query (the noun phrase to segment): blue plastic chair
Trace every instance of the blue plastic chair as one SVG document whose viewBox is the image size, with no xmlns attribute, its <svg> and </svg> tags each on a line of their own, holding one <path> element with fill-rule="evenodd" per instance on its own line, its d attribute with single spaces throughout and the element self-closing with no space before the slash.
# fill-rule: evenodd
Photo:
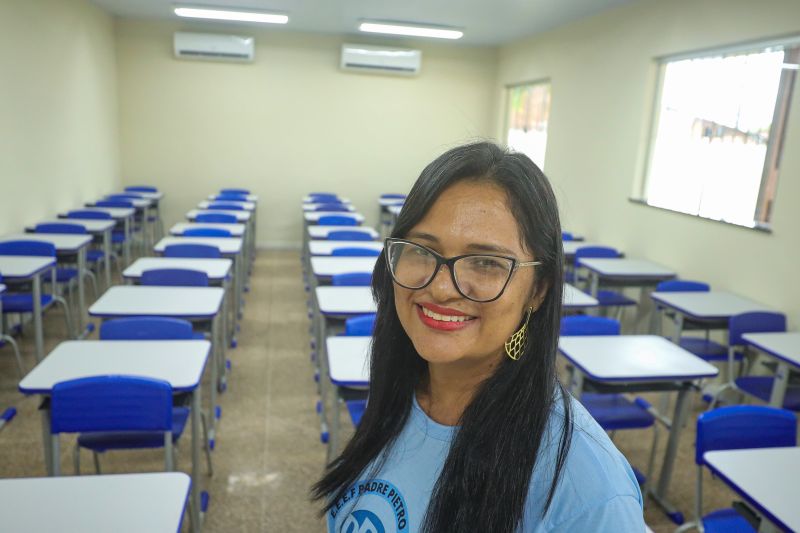
<svg viewBox="0 0 800 533">
<path fill-rule="evenodd" d="M 355 400 L 349 400 L 345 402 L 350 418 L 354 426 L 357 428 L 363 416 L 367 403 L 367 399 L 357 399 Z"/>
<path fill-rule="evenodd" d="M 345 327 L 344 336 L 370 336 L 373 334 L 376 316 L 377 315 L 374 313 L 363 315 L 349 318 L 345 320 Z"/>
<path fill-rule="evenodd" d="M 190 228 L 183 231 L 183 236 L 191 236 L 214 237 L 231 237 L 231 232 L 228 230 L 220 228 Z"/>
<path fill-rule="evenodd" d="M 562 231 L 562 240 L 565 241 L 573 241 L 574 239 L 574 235 L 570 232 Z"/>
<path fill-rule="evenodd" d="M 221 258 L 221 254 L 218 247 L 202 244 L 172 244 L 166 246 L 163 253 L 163 257 L 201 258 Z"/>
<path fill-rule="evenodd" d="M 407 198 L 406 194 L 398 193 L 385 193 L 380 195 L 381 200 L 382 199 L 396 199 L 401 200 Z"/>
<path fill-rule="evenodd" d="M 162 317 L 134 317 L 108 320 L 102 323 L 99 330 L 99 340 L 191 340 L 195 338 L 191 323 L 185 320 Z"/>
<path fill-rule="evenodd" d="M 95 207 L 104 208 L 133 208 L 134 206 L 132 202 L 125 200 L 101 200 L 94 203 Z"/>
<path fill-rule="evenodd" d="M 233 194 L 248 195 L 252 193 L 249 189 L 237 188 L 224 188 L 220 190 L 220 194 Z"/>
<path fill-rule="evenodd" d="M 195 221 L 199 223 L 237 223 L 237 218 L 235 215 L 220 213 L 201 213 L 196 216 Z"/>
<path fill-rule="evenodd" d="M 381 251 L 368 248 L 348 247 L 343 248 L 336 248 L 332 250 L 331 254 L 332 256 L 351 257 L 375 257 L 379 256 Z"/>
<path fill-rule="evenodd" d="M 150 286 L 173 286 L 196 287 L 209 287 L 209 280 L 206 272 L 188 269 L 170 268 L 156 269 L 143 271 L 140 280 L 141 285 Z"/>
<path fill-rule="evenodd" d="M 52 389 L 51 402 L 51 432 L 53 444 L 54 472 L 59 475 L 59 435 L 63 433 L 79 433 L 74 454 L 75 473 L 80 474 L 80 447 L 93 451 L 96 470 L 100 473 L 99 454 L 109 450 L 156 448 L 165 447 L 165 470 L 170 471 L 174 469 L 175 459 L 173 445 L 177 443 L 183 432 L 189 415 L 189 409 L 184 407 L 173 407 L 173 390 L 168 382 L 151 378 L 128 376 L 96 376 L 56 383 Z"/>
<path fill-rule="evenodd" d="M 702 485 L 703 481 L 702 468 L 708 465 L 704 458 L 706 452 L 712 451 L 796 446 L 797 418 L 792 412 L 776 408 L 763 406 L 729 406 L 701 414 L 697 421 L 695 462 L 697 466 L 697 476 L 694 503 L 694 521 L 690 524 L 685 524 L 681 529 L 697 528 L 701 524 L 705 533 L 755 532 L 748 522 L 732 508 L 722 509 L 703 515 Z"/>
<path fill-rule="evenodd" d="M 360 231 L 338 230 L 329 232 L 326 240 L 341 241 L 372 241 L 374 240 L 370 234 L 365 232 Z"/>
<path fill-rule="evenodd" d="M 343 204 L 337 203 L 323 203 L 325 204 L 320 204 L 314 207 L 313 211 L 328 212 L 350 212 L 349 208 Z"/>
<path fill-rule="evenodd" d="M 137 194 L 132 192 L 125 194 L 111 194 L 105 196 L 104 200 L 117 201 L 126 201 L 143 199 L 144 198 L 141 194 Z"/>
<path fill-rule="evenodd" d="M 231 201 L 242 202 L 247 201 L 248 196 L 245 194 L 221 193 L 214 196 L 213 199 L 215 201 Z"/>
<path fill-rule="evenodd" d="M 638 481 L 643 484 L 650 478 L 653 470 L 658 434 L 658 427 L 652 412 L 652 407 L 644 398 L 636 397 L 632 401 L 622 394 L 582 393 L 580 400 L 590 414 L 604 430 L 612 433 L 617 430 L 653 428 L 653 441 L 649 458 L 646 477 L 634 468 Z M 620 322 L 610 318 L 592 316 L 573 315 L 561 317 L 561 336 L 620 335 Z M 575 371 L 570 366 L 570 372 Z"/>
<path fill-rule="evenodd" d="M 244 207 L 239 204 L 227 202 L 213 202 L 208 205 L 205 209 L 210 210 L 220 210 L 239 211 L 243 211 Z"/>
<path fill-rule="evenodd" d="M 353 217 L 341 215 L 326 215 L 320 217 L 317 222 L 318 225 L 325 226 L 358 226 L 359 224 L 357 220 Z"/>
<path fill-rule="evenodd" d="M 15 240 L 0 243 L 0 256 L 21 256 L 56 257 L 56 247 L 51 243 L 36 241 Z M 0 295 L 3 315 L 14 313 L 19 314 L 32 314 L 34 309 L 33 292 L 7 292 Z M 42 292 L 40 300 L 43 314 L 53 303 L 57 303 L 63 307 L 66 326 L 69 338 L 73 336 L 73 329 L 71 316 L 68 304 L 62 297 L 56 294 L 49 294 Z M 55 292 L 58 282 L 54 271 L 50 281 Z"/>
<path fill-rule="evenodd" d="M 0 430 L 2 430 L 7 424 L 11 422 L 16 415 L 17 411 L 15 407 L 8 407 L 0 416 Z"/>
<path fill-rule="evenodd" d="M 135 192 L 139 192 L 158 193 L 158 188 L 151 186 L 128 186 L 130 187 L 125 187 L 124 191 Z"/>
<path fill-rule="evenodd" d="M 332 276 L 332 286 L 371 286 L 372 275 L 371 273 L 343 273 Z"/>
<path fill-rule="evenodd" d="M 18 346 L 15 340 L 4 332 L 2 328 L 4 322 L 0 320 L 0 348 L 3 344 L 7 343 L 11 346 L 15 356 L 17 366 L 20 379 L 25 376 L 24 368 Z M 3 281 L 2 275 L 0 272 L 0 285 Z M 2 304 L 2 299 L 0 294 L 0 304 Z"/>
<path fill-rule="evenodd" d="M 577 268 L 581 266 L 581 259 L 598 258 L 616 258 L 622 256 L 615 248 L 600 246 L 584 246 L 577 249 L 575 255 L 575 264 Z M 626 297 L 622 293 L 609 290 L 598 290 L 596 297 L 601 307 L 618 307 L 621 313 L 623 307 L 637 305 L 637 301 Z"/>
</svg>

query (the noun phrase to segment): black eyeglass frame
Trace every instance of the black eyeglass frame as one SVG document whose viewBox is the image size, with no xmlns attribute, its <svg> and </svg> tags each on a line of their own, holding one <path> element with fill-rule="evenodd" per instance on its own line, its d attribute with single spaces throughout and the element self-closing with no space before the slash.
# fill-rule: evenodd
<svg viewBox="0 0 800 533">
<path fill-rule="evenodd" d="M 535 261 L 521 262 L 515 258 L 501 255 L 484 253 L 476 254 L 467 254 L 446 258 L 428 247 L 418 243 L 408 240 L 396 238 L 386 238 L 384 242 L 384 247 L 386 251 L 386 262 L 390 275 L 395 283 L 404 288 L 411 290 L 420 290 L 430 285 L 437 275 L 443 264 L 447 266 L 454 286 L 459 294 L 463 297 L 471 301 L 478 303 L 489 303 L 497 300 L 502 296 L 507 286 L 517 269 L 522 267 L 542 265 L 542 261 Z M 497 296 L 488 300 L 477 300 L 466 295 L 461 289 L 457 280 L 454 266 L 456 261 L 469 257 L 491 257 L 511 261 L 511 267 L 507 278 Z M 391 261 L 389 253 L 390 248 L 393 243 L 414 245 L 423 249 L 432 255 L 436 260 L 436 265 L 432 275 L 427 282 L 418 287 L 410 287 L 399 282 L 395 276 L 391 265 Z"/>
</svg>

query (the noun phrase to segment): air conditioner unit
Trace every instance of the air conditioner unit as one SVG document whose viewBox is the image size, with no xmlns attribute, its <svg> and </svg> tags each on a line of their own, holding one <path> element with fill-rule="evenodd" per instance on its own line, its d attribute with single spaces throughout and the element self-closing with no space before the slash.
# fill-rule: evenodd
<svg viewBox="0 0 800 533">
<path fill-rule="evenodd" d="M 240 61 L 252 62 L 254 58 L 254 38 L 246 36 L 181 32 L 175 32 L 174 37 L 174 53 L 177 58 L 208 59 Z"/>
<path fill-rule="evenodd" d="M 354 44 L 343 44 L 341 54 L 341 65 L 342 70 L 401 75 L 418 75 L 421 67 L 421 50 L 391 48 Z"/>
</svg>

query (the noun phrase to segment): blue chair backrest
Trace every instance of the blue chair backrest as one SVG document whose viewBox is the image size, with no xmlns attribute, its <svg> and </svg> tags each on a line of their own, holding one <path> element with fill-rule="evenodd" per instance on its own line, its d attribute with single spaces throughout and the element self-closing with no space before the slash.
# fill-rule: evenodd
<svg viewBox="0 0 800 533">
<path fill-rule="evenodd" d="M 769 312 L 748 312 L 733 316 L 729 319 L 729 345 L 743 345 L 742 335 L 746 333 L 786 332 L 786 317 L 783 313 Z"/>
<path fill-rule="evenodd" d="M 220 190 L 221 195 L 222 194 L 241 194 L 246 195 L 250 194 L 250 190 L 249 189 L 237 188 L 224 188 Z"/>
<path fill-rule="evenodd" d="M 245 194 L 222 193 L 215 196 L 214 199 L 216 201 L 247 201 L 247 195 Z"/>
<path fill-rule="evenodd" d="M 563 336 L 581 336 L 604 335 L 620 335 L 620 321 L 610 318 L 596 316 L 574 315 L 562 317 L 560 333 Z"/>
<path fill-rule="evenodd" d="M 659 283 L 656 288 L 656 292 L 706 292 L 710 291 L 710 285 L 702 282 L 685 280 L 667 280 Z"/>
<path fill-rule="evenodd" d="M 343 204 L 326 203 L 324 204 L 320 204 L 314 207 L 314 211 L 339 212 L 348 212 L 351 210 Z"/>
<path fill-rule="evenodd" d="M 130 208 L 134 207 L 132 202 L 119 200 L 118 201 L 112 200 L 103 200 L 95 202 L 95 207 L 118 208 Z"/>
<path fill-rule="evenodd" d="M 332 276 L 332 285 L 337 286 L 371 286 L 372 274 L 370 273 L 343 273 Z"/>
<path fill-rule="evenodd" d="M 141 273 L 140 281 L 141 285 L 154 286 L 187 286 L 206 287 L 210 284 L 206 272 L 188 269 L 168 269 L 157 269 L 147 270 Z"/>
<path fill-rule="evenodd" d="M 615 249 L 611 247 L 599 246 L 586 246 L 577 248 L 575 255 L 575 259 L 577 263 L 582 258 L 615 258 L 620 257 L 621 254 Z"/>
<path fill-rule="evenodd" d="M 381 194 L 380 198 L 385 199 L 405 199 L 406 195 L 405 194 L 397 193 L 384 193 L 386 194 Z"/>
<path fill-rule="evenodd" d="M 237 223 L 237 219 L 235 215 L 220 213 L 201 213 L 196 216 L 195 220 L 196 222 L 215 223 Z"/>
<path fill-rule="evenodd" d="M 66 234 L 86 234 L 87 230 L 86 227 L 80 224 L 72 223 L 45 223 L 41 224 L 37 224 L 34 229 L 35 233 Z"/>
<path fill-rule="evenodd" d="M 354 241 L 372 241 L 373 239 L 369 233 L 360 231 L 338 230 L 329 232 L 327 236 L 327 240 Z"/>
<path fill-rule="evenodd" d="M 317 224 L 325 226 L 325 225 L 340 226 L 358 226 L 358 221 L 353 217 L 338 215 L 327 215 L 319 217 Z"/>
<path fill-rule="evenodd" d="M 62 433 L 113 431 L 170 431 L 172 426 L 172 388 L 168 382 L 149 378 L 129 376 L 95 376 L 56 383 L 52 389 L 51 402 L 51 432 L 55 434 Z"/>
<path fill-rule="evenodd" d="M 87 219 L 108 220 L 112 219 L 112 215 L 110 213 L 102 211 L 84 210 L 74 210 L 67 213 L 67 219 Z"/>
<path fill-rule="evenodd" d="M 185 320 L 161 317 L 133 317 L 108 320 L 101 324 L 99 332 L 99 340 L 192 340 L 194 336 L 191 323 Z"/>
<path fill-rule="evenodd" d="M 242 205 L 234 203 L 212 202 L 205 209 L 212 210 L 230 210 L 241 211 L 245 209 Z"/>
<path fill-rule="evenodd" d="M 349 318 L 345 322 L 345 329 L 344 336 L 370 336 L 373 334 L 376 315 L 375 313 Z"/>
<path fill-rule="evenodd" d="M 337 248 L 333 249 L 331 255 L 333 256 L 356 257 L 372 257 L 379 256 L 381 251 L 368 248 L 348 247 L 343 248 Z"/>
<path fill-rule="evenodd" d="M 232 233 L 228 230 L 220 228 L 190 228 L 183 231 L 183 236 L 193 236 L 216 237 L 230 237 Z"/>
<path fill-rule="evenodd" d="M 574 240 L 574 236 L 572 233 L 564 231 L 562 231 L 562 240 L 565 241 L 572 241 Z"/>
<path fill-rule="evenodd" d="M 766 406 L 741 406 L 721 407 L 701 414 L 697 421 L 696 450 L 695 462 L 699 465 L 704 464 L 703 454 L 709 451 L 778 447 L 796 447 L 797 419 L 795 414 L 787 410 Z"/>
<path fill-rule="evenodd" d="M 125 187 L 124 191 L 137 192 L 146 192 L 155 193 L 159 191 L 156 187 L 148 186 L 128 186 L 130 187 Z"/>
<path fill-rule="evenodd" d="M 130 194 L 115 194 L 107 195 L 103 200 L 118 201 L 124 201 L 137 200 L 144 199 L 140 194 Z"/>
<path fill-rule="evenodd" d="M 197 258 L 220 258 L 221 254 L 219 248 L 210 245 L 202 244 L 171 244 L 164 248 L 163 257 L 170 257 Z"/>
<path fill-rule="evenodd" d="M 0 242 L 0 255 L 7 256 L 31 256 L 56 257 L 56 248 L 52 243 L 29 240 L 15 240 L 11 241 Z"/>
<path fill-rule="evenodd" d="M 311 198 L 328 198 L 337 200 L 339 199 L 337 194 L 336 193 L 328 192 L 312 192 L 307 195 Z"/>
</svg>

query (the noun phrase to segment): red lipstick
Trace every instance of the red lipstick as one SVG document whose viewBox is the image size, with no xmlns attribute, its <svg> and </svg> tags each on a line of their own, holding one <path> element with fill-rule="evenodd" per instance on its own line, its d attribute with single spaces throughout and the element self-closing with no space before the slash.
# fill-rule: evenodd
<svg viewBox="0 0 800 533">
<path fill-rule="evenodd" d="M 416 307 L 418 315 L 423 324 L 433 329 L 444 331 L 454 331 L 463 329 L 473 324 L 477 320 L 474 318 L 465 320 L 460 322 L 454 321 L 445 321 L 437 320 L 424 314 L 422 305 L 417 304 Z M 471 316 L 462 312 L 444 307 L 426 303 L 424 306 L 431 311 L 438 314 L 453 316 Z"/>
</svg>

